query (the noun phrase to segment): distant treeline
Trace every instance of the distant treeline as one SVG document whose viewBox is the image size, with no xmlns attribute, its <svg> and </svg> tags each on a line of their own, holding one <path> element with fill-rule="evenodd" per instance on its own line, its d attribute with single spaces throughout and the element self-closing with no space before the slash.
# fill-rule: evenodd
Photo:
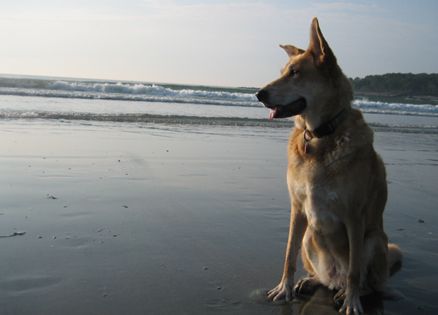
<svg viewBox="0 0 438 315">
<path fill-rule="evenodd" d="M 356 95 L 363 95 L 372 94 L 376 95 L 397 96 L 401 97 L 404 96 L 412 97 L 419 96 L 429 96 L 438 97 L 438 73 L 429 74 L 423 73 L 418 74 L 406 73 L 387 73 L 389 74 L 377 75 L 370 75 L 363 78 L 358 78 L 350 79 L 353 85 Z"/>
</svg>

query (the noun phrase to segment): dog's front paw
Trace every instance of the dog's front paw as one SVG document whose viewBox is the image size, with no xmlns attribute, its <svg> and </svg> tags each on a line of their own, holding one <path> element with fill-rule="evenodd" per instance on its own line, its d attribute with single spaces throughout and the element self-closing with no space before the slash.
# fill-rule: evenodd
<svg viewBox="0 0 438 315">
<path fill-rule="evenodd" d="M 363 314 L 363 310 L 360 299 L 360 295 L 356 292 L 346 292 L 345 294 L 345 298 L 342 306 L 339 311 L 340 313 L 344 312 L 348 315 L 356 315 Z"/>
<path fill-rule="evenodd" d="M 283 279 L 276 287 L 272 289 L 267 292 L 267 298 L 272 301 L 275 302 L 284 300 L 284 301 L 288 302 L 292 300 L 293 296 L 293 280 L 287 280 Z"/>
</svg>

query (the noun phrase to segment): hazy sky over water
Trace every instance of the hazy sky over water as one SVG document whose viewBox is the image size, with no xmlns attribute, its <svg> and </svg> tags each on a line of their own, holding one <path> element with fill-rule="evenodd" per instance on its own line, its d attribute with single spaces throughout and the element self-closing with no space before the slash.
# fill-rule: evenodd
<svg viewBox="0 0 438 315">
<path fill-rule="evenodd" d="M 304 48 L 308 46 L 309 28 L 312 17 L 317 15 L 323 33 L 334 51 L 345 73 L 352 77 L 391 72 L 438 72 L 438 0 L 403 1 L 296 1 L 292 0 L 254 1 L 138 0 L 78 0 L 74 1 L 54 0 L 2 0 L 0 4 L 0 73 L 41 75 L 180 83 L 187 83 L 232 86 L 259 86 L 276 77 L 281 67 L 286 61 L 286 55 L 277 47 L 279 43 L 289 43 Z"/>
</svg>

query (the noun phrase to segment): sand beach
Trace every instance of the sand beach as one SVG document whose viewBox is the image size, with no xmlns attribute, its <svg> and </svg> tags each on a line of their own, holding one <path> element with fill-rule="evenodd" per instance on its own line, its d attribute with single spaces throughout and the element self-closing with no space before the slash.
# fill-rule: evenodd
<svg viewBox="0 0 438 315">
<path fill-rule="evenodd" d="M 309 301 L 296 301 L 287 305 L 273 305 L 262 300 L 262 292 L 276 284 L 280 276 L 288 229 L 289 203 L 285 182 L 287 128 L 105 123 L 2 120 L 0 124 L 1 153 L 0 262 L 0 314 L 318 314 L 336 314 L 328 291 L 321 290 Z M 438 310 L 436 282 L 438 220 L 436 214 L 438 199 L 436 192 L 438 135 L 434 134 L 375 132 L 376 147 L 386 163 L 390 193 L 385 215 L 385 227 L 391 241 L 399 244 L 405 255 L 403 269 L 390 280 L 389 285 L 398 295 L 398 301 L 370 300 L 364 304 L 368 314 L 435 314 Z"/>
</svg>

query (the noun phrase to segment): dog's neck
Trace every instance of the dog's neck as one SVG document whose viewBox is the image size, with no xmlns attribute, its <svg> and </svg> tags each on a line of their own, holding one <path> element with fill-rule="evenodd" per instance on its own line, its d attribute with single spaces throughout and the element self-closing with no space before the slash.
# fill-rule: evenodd
<svg viewBox="0 0 438 315">
<path fill-rule="evenodd" d="M 347 107 L 343 107 L 333 114 L 329 115 L 324 115 L 323 118 L 321 116 L 317 117 L 310 117 L 306 115 L 301 115 L 296 117 L 295 122 L 296 127 L 305 131 L 306 131 L 311 138 L 321 138 L 329 135 L 335 132 L 339 125 L 343 122 L 350 111 L 352 107 L 348 106 Z"/>
<path fill-rule="evenodd" d="M 335 132 L 338 127 L 345 119 L 348 114 L 348 109 L 344 108 L 343 108 L 335 114 L 335 115 L 319 125 L 318 127 L 312 129 L 308 128 L 306 122 L 305 125 L 305 131 L 308 131 L 310 136 L 313 138 L 313 137 L 320 138 L 327 136 Z"/>
</svg>

